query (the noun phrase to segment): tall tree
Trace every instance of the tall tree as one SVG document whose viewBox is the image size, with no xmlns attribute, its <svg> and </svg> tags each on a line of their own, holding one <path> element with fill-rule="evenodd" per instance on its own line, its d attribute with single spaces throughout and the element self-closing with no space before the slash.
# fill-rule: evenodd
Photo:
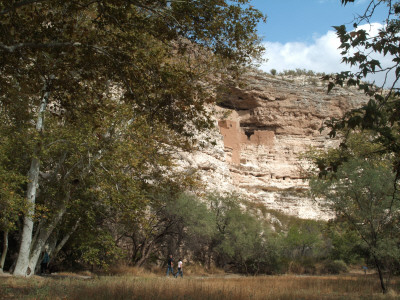
<svg viewBox="0 0 400 300">
<path fill-rule="evenodd" d="M 169 130 L 169 137 L 191 137 L 193 128 L 200 129 L 210 126 L 210 120 L 204 105 L 213 100 L 210 84 L 206 85 L 204 81 L 214 82 L 219 71 L 246 65 L 262 51 L 254 28 L 263 15 L 248 4 L 247 0 L 227 1 L 215 0 L 193 1 L 164 1 L 118 0 L 96 1 L 87 0 L 71 1 L 52 0 L 38 1 L 9 1 L 0 2 L 0 54 L 2 58 L 0 64 L 1 105 L 11 113 L 17 127 L 24 126 L 36 145 L 31 153 L 30 169 L 26 199 L 30 204 L 25 218 L 19 255 L 14 274 L 24 276 L 32 273 L 41 247 L 31 247 L 39 240 L 48 240 L 51 230 L 41 231 L 42 227 L 34 223 L 37 193 L 41 180 L 40 174 L 51 174 L 53 168 L 57 170 L 67 162 L 61 155 L 41 173 L 46 154 L 43 148 L 46 131 L 44 115 L 51 113 L 59 118 L 55 126 L 68 128 L 82 118 L 90 123 L 88 135 L 92 141 L 97 133 L 100 139 L 106 139 L 117 132 L 107 116 L 120 111 L 119 104 L 124 103 L 129 105 L 127 124 L 138 119 L 144 120 L 153 131 L 160 126 Z M 69 203 L 71 192 L 70 181 L 59 181 L 65 196 L 60 199 L 54 221 L 62 217 L 65 203 Z M 84 175 L 89 170 L 75 160 L 82 168 L 63 169 L 66 176 L 79 169 Z M 103 157 L 99 148 L 96 153 L 89 150 L 85 160 L 90 166 L 91 156 Z M 54 136 L 48 145 L 58 144 L 58 139 Z M 64 178 L 62 173 L 53 172 L 59 177 Z M 193 64 L 200 59 L 204 64 Z M 47 229 L 56 226 L 49 223 Z"/>
<path fill-rule="evenodd" d="M 370 258 L 377 269 L 383 293 L 387 292 L 387 283 L 384 279 L 384 272 L 391 274 L 400 260 L 400 245 L 398 224 L 400 208 L 400 193 L 397 186 L 393 185 L 395 174 L 391 170 L 389 162 L 380 160 L 374 162 L 367 160 L 357 160 L 353 159 L 340 166 L 332 178 L 320 179 L 311 183 L 312 189 L 316 195 L 325 197 L 332 209 L 336 214 L 338 221 L 346 223 L 350 229 L 356 232 L 362 240 L 364 246 Z"/>
<path fill-rule="evenodd" d="M 334 119 L 326 122 L 332 136 L 341 135 L 343 140 L 337 153 L 341 153 L 335 159 L 329 158 L 332 169 L 326 168 L 320 159 L 320 168 L 325 169 L 325 175 L 331 171 L 339 170 L 341 165 L 345 168 L 346 162 L 355 157 L 360 164 L 364 166 L 360 159 L 369 160 L 373 155 L 380 160 L 390 159 L 395 174 L 387 174 L 386 180 L 390 181 L 392 195 L 381 192 L 383 187 L 387 187 L 386 182 L 380 182 L 381 187 L 371 183 L 371 187 L 364 187 L 369 191 L 370 207 L 377 206 L 381 209 L 389 209 L 390 214 L 398 209 L 398 196 L 400 173 L 400 94 L 398 84 L 400 76 L 400 49 L 399 45 L 400 19 L 400 2 L 396 0 L 372 0 L 367 2 L 367 9 L 354 20 L 353 28 L 349 30 L 343 25 L 335 27 L 341 43 L 340 47 L 343 58 L 343 62 L 359 68 L 358 72 L 343 72 L 339 74 L 328 75 L 324 78 L 329 81 L 328 92 L 336 85 L 358 86 L 370 98 L 368 103 L 357 109 L 352 110 L 345 114 L 343 118 L 339 120 Z M 368 23 L 378 8 L 385 9 L 387 13 L 385 23 L 376 36 L 371 36 L 366 30 L 359 28 L 359 24 Z M 354 155 L 351 151 L 352 132 L 369 132 L 367 141 L 371 146 L 367 148 L 374 151 L 367 151 L 360 155 Z M 384 84 L 380 87 L 364 81 L 367 76 L 376 73 L 383 73 L 385 77 Z M 370 219 L 371 224 L 377 223 L 379 228 L 384 228 L 383 224 L 398 219 L 397 215 L 390 215 L 390 221 L 380 219 L 385 215 L 383 211 Z M 373 53 L 391 57 L 391 65 L 383 66 Z M 380 251 L 374 243 L 369 240 L 371 252 L 375 255 Z M 363 177 L 371 167 L 367 165 L 365 172 L 359 168 L 360 174 L 348 174 L 350 175 Z M 375 259 L 375 264 L 381 276 L 382 261 Z M 342 5 L 347 5 L 355 0 L 342 0 Z M 383 293 L 387 290 L 380 275 L 382 289 Z M 360 208 L 358 218 L 363 218 L 362 208 Z M 389 239 L 382 245 L 389 245 Z M 351 197 L 347 200 L 352 203 Z M 382 176 L 380 173 L 375 176 Z M 355 192 L 354 197 L 358 197 Z M 371 225 L 371 230 L 375 227 Z M 397 245 L 394 249 L 399 249 Z"/>
</svg>

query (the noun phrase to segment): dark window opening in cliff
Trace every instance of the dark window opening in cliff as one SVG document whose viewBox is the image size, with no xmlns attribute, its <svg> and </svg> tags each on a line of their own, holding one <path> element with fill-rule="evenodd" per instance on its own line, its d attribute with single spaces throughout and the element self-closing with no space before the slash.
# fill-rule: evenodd
<svg viewBox="0 0 400 300">
<path fill-rule="evenodd" d="M 245 130 L 245 134 L 247 137 L 249 141 L 250 139 L 250 137 L 254 134 L 254 130 Z"/>
<path fill-rule="evenodd" d="M 254 128 L 253 131 L 255 130 L 262 131 L 269 131 L 276 132 L 277 129 L 281 127 L 275 126 L 264 126 L 257 123 L 240 123 L 240 127 L 245 128 Z"/>
<path fill-rule="evenodd" d="M 286 180 L 286 177 L 282 177 L 283 180 Z"/>
<path fill-rule="evenodd" d="M 235 103 L 232 102 L 228 100 L 226 101 L 222 101 L 217 103 L 218 106 L 223 108 L 230 109 L 237 111 L 246 111 L 249 109 L 247 108 L 236 107 Z"/>
</svg>

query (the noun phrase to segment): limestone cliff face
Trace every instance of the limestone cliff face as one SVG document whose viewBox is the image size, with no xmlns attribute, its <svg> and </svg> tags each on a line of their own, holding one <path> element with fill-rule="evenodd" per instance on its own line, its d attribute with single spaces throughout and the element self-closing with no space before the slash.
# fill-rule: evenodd
<svg viewBox="0 0 400 300">
<path fill-rule="evenodd" d="M 326 132 L 320 133 L 319 129 L 326 119 L 342 117 L 344 112 L 365 102 L 366 98 L 355 88 L 334 89 L 327 95 L 327 88 L 316 77 L 284 78 L 255 72 L 247 75 L 245 80 L 247 84 L 244 88 L 232 87 L 226 90 L 216 111 L 216 121 L 219 130 L 211 133 L 216 142 L 195 153 L 185 160 L 190 166 L 199 168 L 202 178 L 210 188 L 225 191 L 236 191 L 255 201 L 261 201 L 270 209 L 303 218 L 328 219 L 330 213 L 317 203 L 312 202 L 307 195 L 308 184 L 301 172 L 302 166 L 299 156 L 310 147 L 325 148 L 337 145 L 338 141 L 329 139 Z"/>
</svg>

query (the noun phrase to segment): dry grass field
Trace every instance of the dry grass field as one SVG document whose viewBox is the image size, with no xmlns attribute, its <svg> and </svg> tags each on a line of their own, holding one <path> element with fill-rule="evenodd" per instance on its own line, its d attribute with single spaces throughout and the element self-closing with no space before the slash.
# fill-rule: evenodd
<svg viewBox="0 0 400 300">
<path fill-rule="evenodd" d="M 400 299 L 400 279 L 393 280 L 389 294 L 381 295 L 378 281 L 375 275 L 305 276 L 286 275 L 278 276 L 243 277 L 231 275 L 213 275 L 209 277 L 193 276 L 187 276 L 183 279 L 145 274 L 139 277 L 135 275 L 111 276 L 104 276 L 88 279 L 70 274 L 62 274 L 58 276 L 44 277 L 36 276 L 30 279 L 7 277 L 9 278 L 0 278 L 0 299 L 102 299 L 106 300 L 123 299 L 170 299 L 199 300 L 230 299 L 234 300 L 245 299 L 360 299 Z"/>
</svg>

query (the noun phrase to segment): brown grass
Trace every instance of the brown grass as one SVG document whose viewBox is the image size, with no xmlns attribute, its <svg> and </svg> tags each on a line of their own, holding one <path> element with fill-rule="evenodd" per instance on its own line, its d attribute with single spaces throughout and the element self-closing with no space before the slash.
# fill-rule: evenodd
<svg viewBox="0 0 400 300">
<path fill-rule="evenodd" d="M 55 280 L 50 278 L 40 280 L 35 278 L 28 279 L 14 278 L 8 278 L 0 282 L 0 299 L 105 299 L 109 300 L 118 299 L 189 299 L 193 300 L 216 299 L 230 299 L 234 300 L 243 299 L 340 299 L 400 299 L 400 279 L 394 280 L 391 291 L 386 295 L 381 295 L 378 279 L 374 276 L 349 275 L 333 276 L 301 276 L 287 275 L 283 276 L 237 277 L 216 275 L 208 277 L 187 276 L 183 279 L 160 277 L 107 276 L 85 281 L 73 278 Z"/>
<path fill-rule="evenodd" d="M 125 276 L 130 276 L 149 277 L 156 277 L 161 274 L 161 270 L 158 269 L 160 268 L 149 270 L 141 267 L 137 267 L 122 265 L 118 266 L 111 267 L 108 273 L 110 274 L 108 275 Z"/>
<path fill-rule="evenodd" d="M 184 275 L 199 276 L 219 275 L 224 275 L 225 273 L 223 270 L 215 267 L 212 267 L 208 269 L 205 269 L 204 266 L 197 264 L 189 264 L 191 265 L 186 265 L 184 269 Z"/>
<path fill-rule="evenodd" d="M 166 274 L 166 268 L 162 268 L 157 266 L 154 266 L 149 269 L 149 268 L 138 267 L 134 266 L 119 265 L 110 268 L 107 273 L 107 275 L 120 276 L 131 276 L 151 278 L 158 277 Z M 198 264 L 189 264 L 184 266 L 184 275 L 197 276 L 222 275 L 226 273 L 221 269 L 214 267 L 207 269 L 203 266 Z M 174 273 L 178 270 L 174 268 Z"/>
</svg>

